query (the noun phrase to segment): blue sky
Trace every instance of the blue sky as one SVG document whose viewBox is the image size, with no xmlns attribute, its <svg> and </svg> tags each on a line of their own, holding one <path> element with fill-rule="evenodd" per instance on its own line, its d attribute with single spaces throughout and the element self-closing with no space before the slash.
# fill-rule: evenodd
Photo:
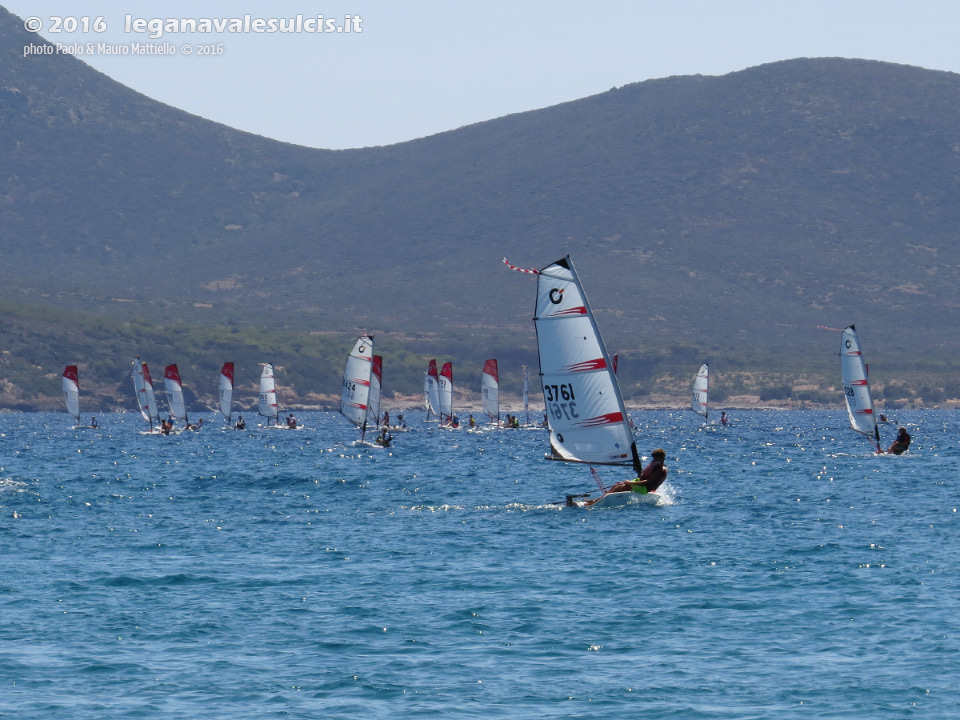
<svg viewBox="0 0 960 720">
<path fill-rule="evenodd" d="M 0 4 L 19 16 L 40 18 L 44 38 L 67 45 L 102 43 L 121 48 L 140 43 L 171 43 L 179 51 L 174 55 L 131 56 L 84 53 L 80 59 L 122 83 L 162 102 L 245 131 L 312 147 L 341 148 L 391 144 L 514 113 L 549 106 L 646 79 L 689 74 L 719 75 L 765 63 L 797 57 L 857 57 L 960 72 L 960 3 L 917 0 L 764 0 L 593 0 L 483 0 L 472 3 L 448 0 L 272 0 L 266 3 L 249 0 L 0 0 Z M 265 20 L 323 15 L 325 19 L 360 18 L 360 33 L 167 33 L 157 40 L 125 28 L 125 19 L 240 18 L 247 14 Z M 53 32 L 54 17 L 104 18 L 104 32 Z M 213 48 L 214 55 L 199 55 L 201 44 Z M 183 55 L 182 46 L 189 45 L 193 54 Z"/>
</svg>

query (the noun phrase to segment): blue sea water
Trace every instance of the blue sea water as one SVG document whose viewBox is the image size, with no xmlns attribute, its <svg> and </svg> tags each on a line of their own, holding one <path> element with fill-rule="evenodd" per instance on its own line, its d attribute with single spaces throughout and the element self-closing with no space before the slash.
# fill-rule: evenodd
<svg viewBox="0 0 960 720">
<path fill-rule="evenodd" d="M 840 412 L 737 411 L 730 426 L 703 425 L 693 412 L 634 411 L 640 449 L 665 448 L 670 475 L 661 505 L 598 510 L 564 509 L 556 501 L 594 486 L 586 467 L 543 461 L 547 435 L 541 430 L 447 431 L 415 421 L 390 450 L 350 447 L 357 434 L 338 414 L 302 413 L 303 431 L 220 429 L 210 416 L 202 432 L 174 437 L 142 436 L 139 414 L 102 415 L 100 430 L 72 430 L 66 414 L 0 414 L 0 718 L 506 718 L 956 718 L 960 712 L 960 446 L 960 412 L 906 411 L 896 418 L 914 437 L 904 457 L 877 457 Z M 624 469 L 601 468 L 607 484 L 629 475 Z M 887 445 L 895 428 L 883 426 Z"/>
</svg>

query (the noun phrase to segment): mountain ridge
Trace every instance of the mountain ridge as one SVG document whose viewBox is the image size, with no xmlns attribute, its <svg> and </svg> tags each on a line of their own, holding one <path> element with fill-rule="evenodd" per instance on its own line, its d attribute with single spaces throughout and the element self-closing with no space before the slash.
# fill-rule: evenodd
<svg viewBox="0 0 960 720">
<path fill-rule="evenodd" d="M 636 83 L 551 107 L 518 113 L 395 145 L 351 150 L 307 149 L 228 128 L 150 100 L 68 56 L 19 57 L 15 50 L 28 36 L 13 16 L 0 9 L 0 119 L 9 130 L 0 141 L 0 282 L 0 297 L 26 304 L 73 306 L 122 321 L 133 315 L 161 327 L 176 321 L 203 326 L 260 327 L 343 333 L 376 328 L 413 336 L 452 334 L 533 349 L 532 287 L 499 263 L 504 255 L 517 265 L 541 267 L 570 252 L 574 256 L 608 344 L 629 356 L 694 348 L 701 356 L 754 356 L 759 368 L 783 353 L 833 362 L 836 350 L 817 327 L 852 323 L 883 341 L 885 356 L 905 367 L 921 347 L 948 363 L 957 350 L 960 196 L 960 75 L 875 61 L 820 58 L 782 61 L 719 76 L 677 76 Z"/>
</svg>

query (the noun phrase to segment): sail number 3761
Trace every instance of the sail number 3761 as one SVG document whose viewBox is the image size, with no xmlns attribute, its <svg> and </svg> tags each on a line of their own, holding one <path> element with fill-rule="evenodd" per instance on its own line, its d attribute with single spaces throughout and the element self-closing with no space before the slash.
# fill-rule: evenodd
<svg viewBox="0 0 960 720">
<path fill-rule="evenodd" d="M 544 385 L 545 400 L 552 416 L 558 420 L 564 418 L 570 419 L 580 418 L 577 411 L 575 393 L 572 384 L 565 383 L 557 385 Z"/>
</svg>

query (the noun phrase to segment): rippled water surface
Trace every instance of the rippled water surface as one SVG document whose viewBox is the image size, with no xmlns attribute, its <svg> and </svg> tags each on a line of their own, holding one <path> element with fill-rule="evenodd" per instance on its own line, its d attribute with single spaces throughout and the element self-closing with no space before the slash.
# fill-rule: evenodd
<svg viewBox="0 0 960 720">
<path fill-rule="evenodd" d="M 557 500 L 595 487 L 586 467 L 543 461 L 547 435 L 541 430 L 443 431 L 415 420 L 391 450 L 352 448 L 356 434 L 338 414 L 303 413 L 304 430 L 221 430 L 210 417 L 203 432 L 175 437 L 142 436 L 139 415 L 103 415 L 101 431 L 74 431 L 65 414 L 0 414 L 0 716 L 14 718 L 587 718 L 956 718 L 960 704 L 960 455 L 957 411 L 907 412 L 894 420 L 907 425 L 915 442 L 903 457 L 876 457 L 840 412 L 735 411 L 731 426 L 703 426 L 692 412 L 633 412 L 641 452 L 664 446 L 670 473 L 661 505 L 604 510 L 563 509 Z M 599 471 L 607 484 L 630 474 L 605 467 Z M 885 445 L 896 431 L 883 427 Z"/>
</svg>

